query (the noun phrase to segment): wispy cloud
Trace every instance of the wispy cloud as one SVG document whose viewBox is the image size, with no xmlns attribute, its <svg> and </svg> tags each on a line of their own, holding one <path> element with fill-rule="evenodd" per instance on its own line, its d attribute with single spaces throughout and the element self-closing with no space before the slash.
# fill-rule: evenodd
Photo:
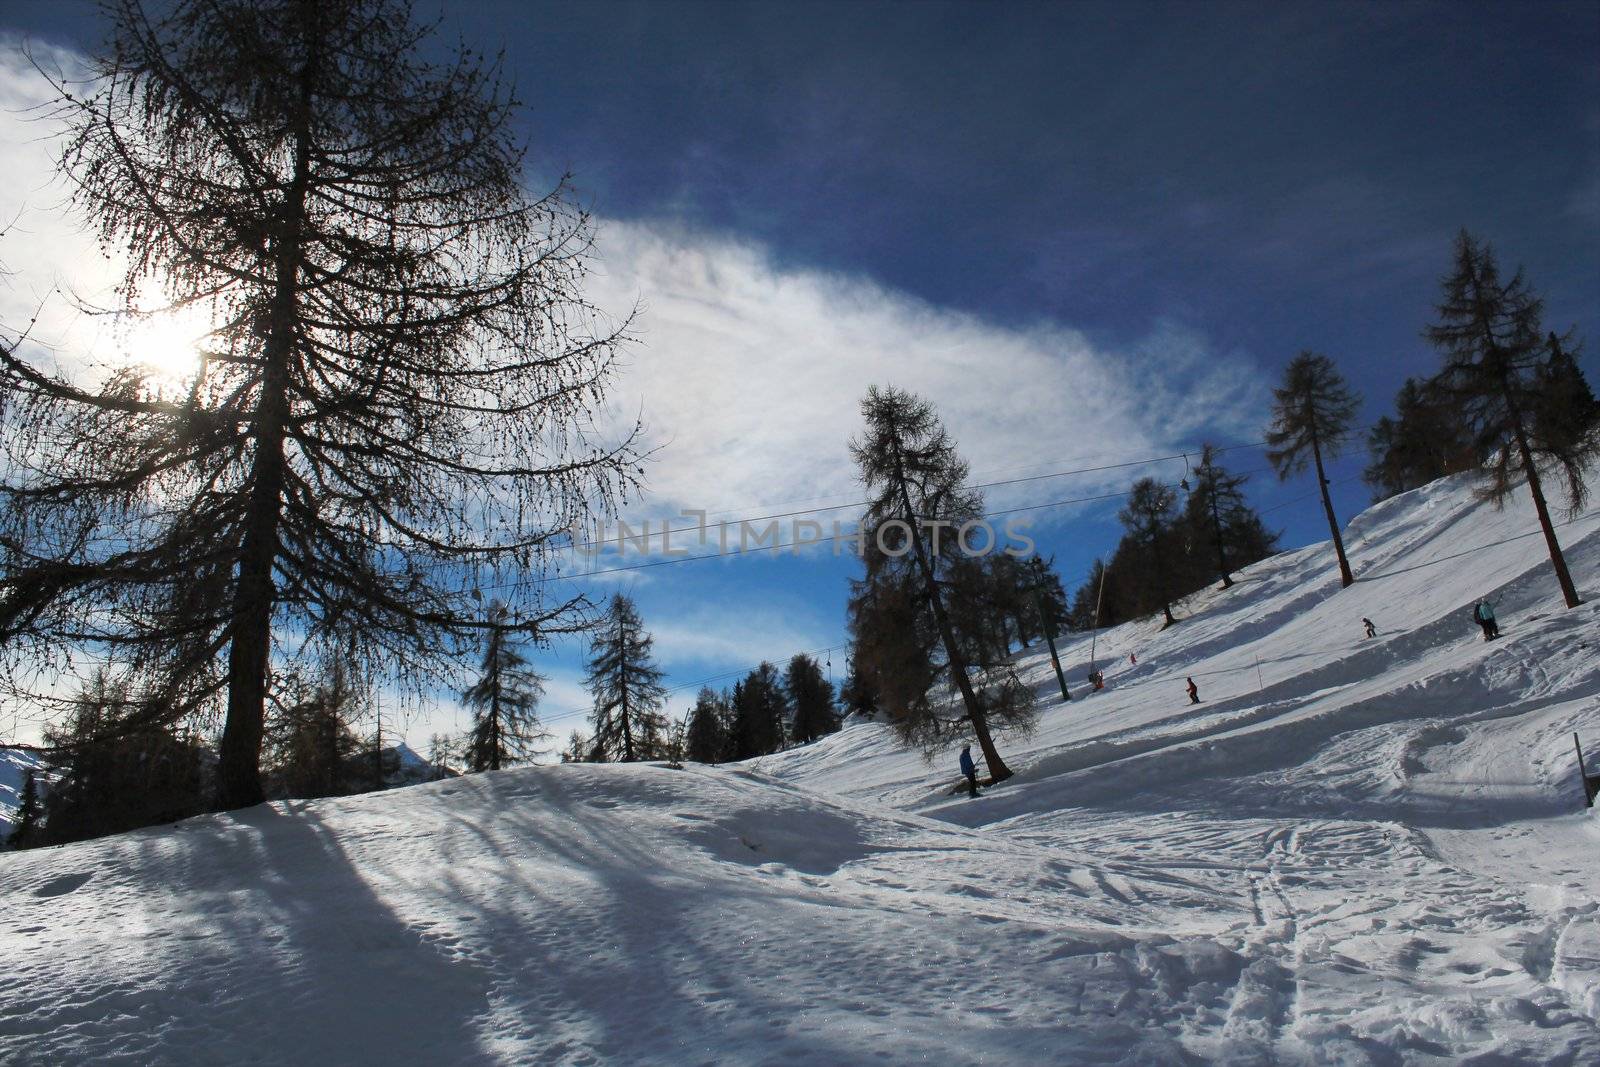
<svg viewBox="0 0 1600 1067">
<path fill-rule="evenodd" d="M 750 241 L 689 230 L 670 223 L 607 223 L 599 234 L 605 262 L 593 289 L 602 307 L 644 303 L 632 363 L 621 379 L 617 405 L 623 415 L 642 409 L 659 452 L 648 478 L 657 509 L 750 507 L 826 496 L 847 499 L 858 492 L 846 442 L 859 428 L 859 401 L 869 384 L 895 384 L 933 400 L 977 473 L 1070 465 L 1085 458 L 1157 454 L 1204 436 L 1250 433 L 1258 419 L 1262 387 L 1247 358 L 1213 351 L 1203 338 L 1174 323 L 1158 323 L 1143 340 L 1120 349 L 1096 345 L 1082 332 L 1051 322 L 1015 327 L 940 308 L 862 277 L 780 266 L 770 251 Z M 1120 484 L 1125 475 L 1075 484 Z"/>
</svg>

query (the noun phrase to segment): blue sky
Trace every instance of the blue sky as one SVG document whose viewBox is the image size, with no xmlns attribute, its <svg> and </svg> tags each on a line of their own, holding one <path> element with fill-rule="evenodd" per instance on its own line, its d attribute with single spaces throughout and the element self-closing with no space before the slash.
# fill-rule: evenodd
<svg viewBox="0 0 1600 1067">
<path fill-rule="evenodd" d="M 1267 420 L 1266 387 L 1303 347 L 1330 354 L 1366 398 L 1365 422 L 1385 414 L 1403 378 L 1432 371 L 1436 359 L 1420 339 L 1458 227 L 1490 240 L 1507 266 L 1521 263 L 1547 302 L 1547 323 L 1590 340 L 1582 363 L 1593 381 L 1600 311 L 1600 9 L 1595 3 L 1409 4 L 535 3 L 486 1 L 450 6 L 443 25 L 476 47 L 502 50 L 523 101 L 534 183 L 569 169 L 601 224 L 596 299 L 621 313 L 636 299 L 645 308 L 617 408 L 642 408 L 660 451 L 636 516 L 856 499 L 844 450 L 860 390 L 871 380 L 922 390 L 939 402 L 981 481 L 1177 453 L 1204 440 L 1253 441 Z M 686 563 L 593 581 L 595 591 L 633 590 L 675 685 L 843 640 L 843 604 L 852 563 L 821 555 Z M 1036 537 L 1072 583 L 1115 539 L 1115 503 L 1036 513 Z M 0 31 L 80 50 L 100 32 L 90 4 L 12 0 L 0 12 Z M 1283 485 L 1258 473 L 1251 488 L 1290 546 L 1327 536 L 1308 478 Z M 996 507 L 1018 506 L 1124 488 L 1137 469 L 1011 486 L 990 494 Z M 579 709 L 576 649 L 552 650 L 552 715 Z M 1358 453 L 1335 468 L 1336 504 L 1346 518 L 1367 502 Z M 1231 452 L 1240 470 L 1264 467 L 1259 451 Z M 1181 460 L 1150 469 L 1176 479 Z"/>
</svg>

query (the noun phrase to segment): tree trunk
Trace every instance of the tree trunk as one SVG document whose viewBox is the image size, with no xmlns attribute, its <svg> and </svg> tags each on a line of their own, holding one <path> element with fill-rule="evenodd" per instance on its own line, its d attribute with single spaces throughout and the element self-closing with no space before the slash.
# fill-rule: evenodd
<svg viewBox="0 0 1600 1067">
<path fill-rule="evenodd" d="M 991 781 L 997 783 L 1013 775 L 1005 764 L 993 742 L 982 703 L 971 684 L 966 665 L 940 597 L 933 570 L 921 540 L 906 483 L 898 442 L 894 442 L 895 473 L 904 508 L 915 557 L 924 578 L 929 604 L 946 651 L 949 668 L 960 691 L 977 739 L 991 774 Z"/>
<path fill-rule="evenodd" d="M 1329 493 L 1329 484 L 1324 469 L 1318 437 L 1313 423 L 1311 434 L 1311 441 L 1318 483 L 1339 565 L 1343 588 L 1353 584 L 1355 580 L 1347 558 L 1341 534 Z"/>
<path fill-rule="evenodd" d="M 294 343 L 298 270 L 309 173 L 311 73 L 316 62 L 314 26 L 308 28 L 314 50 L 301 74 L 301 99 L 297 122 L 294 172 L 277 235 L 275 288 L 263 358 L 261 387 L 253 427 L 255 446 L 251 491 L 239 561 L 230 631 L 227 716 L 219 748 L 216 806 L 220 811 L 252 806 L 264 800 L 259 768 L 276 590 L 272 571 L 280 550 L 279 531 L 284 486 L 286 425 L 288 420 L 288 370 Z"/>
<path fill-rule="evenodd" d="M 1218 507 L 1214 471 L 1210 484 L 1209 501 L 1219 567 L 1224 589 L 1229 588 L 1234 584 L 1227 566 L 1223 532 Z"/>
<path fill-rule="evenodd" d="M 1554 570 L 1567 608 L 1575 608 L 1581 603 L 1554 530 L 1520 411 L 1507 388 L 1506 395 L 1515 437 L 1531 494 Z"/>
</svg>

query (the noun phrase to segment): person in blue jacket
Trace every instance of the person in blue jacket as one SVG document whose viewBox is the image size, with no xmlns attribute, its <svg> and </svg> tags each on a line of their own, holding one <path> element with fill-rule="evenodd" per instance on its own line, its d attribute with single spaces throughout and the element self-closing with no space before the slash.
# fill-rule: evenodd
<svg viewBox="0 0 1600 1067">
<path fill-rule="evenodd" d="M 1478 600 L 1473 612 L 1473 618 L 1481 627 L 1485 641 L 1498 637 L 1499 633 L 1492 606 L 1486 598 Z"/>
<path fill-rule="evenodd" d="M 976 778 L 976 769 L 970 753 L 970 746 L 964 746 L 960 754 L 959 763 L 962 774 L 966 777 L 969 791 L 969 796 L 975 798 L 979 796 Z"/>
</svg>

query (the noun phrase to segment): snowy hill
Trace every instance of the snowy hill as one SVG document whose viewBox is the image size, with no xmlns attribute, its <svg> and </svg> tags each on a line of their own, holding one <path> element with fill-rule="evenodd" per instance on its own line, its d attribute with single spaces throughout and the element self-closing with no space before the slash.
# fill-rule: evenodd
<svg viewBox="0 0 1600 1067">
<path fill-rule="evenodd" d="M 277 804 L 85 844 L 0 856 L 0 1060 L 9 1063 L 981 1063 L 1600 1063 L 1600 816 L 1583 808 L 1571 733 L 1600 751 L 1600 517 L 1590 512 L 1560 530 L 1587 605 L 1563 610 L 1525 500 L 1495 511 L 1455 478 L 1376 506 L 1353 522 L 1346 538 L 1360 581 L 1342 592 L 1326 545 L 1280 555 L 1245 571 L 1235 589 L 1197 594 L 1164 633 L 1145 621 L 1100 634 L 1095 648 L 1109 688 L 1084 697 L 1089 640 L 1071 640 L 1063 661 L 1080 699 L 1058 705 L 1048 658 L 1035 649 L 1020 659 L 1048 706 L 1033 736 L 999 741 L 1017 776 L 975 801 L 956 794 L 953 754 L 931 766 L 867 722 L 805 748 L 735 767 L 556 767 L 499 772 L 347 799 Z M 1503 639 L 1479 641 L 1468 613 L 1478 595 L 1497 596 Z M 1198 682 L 1203 704 L 1187 704 L 1185 676 Z"/>
</svg>

